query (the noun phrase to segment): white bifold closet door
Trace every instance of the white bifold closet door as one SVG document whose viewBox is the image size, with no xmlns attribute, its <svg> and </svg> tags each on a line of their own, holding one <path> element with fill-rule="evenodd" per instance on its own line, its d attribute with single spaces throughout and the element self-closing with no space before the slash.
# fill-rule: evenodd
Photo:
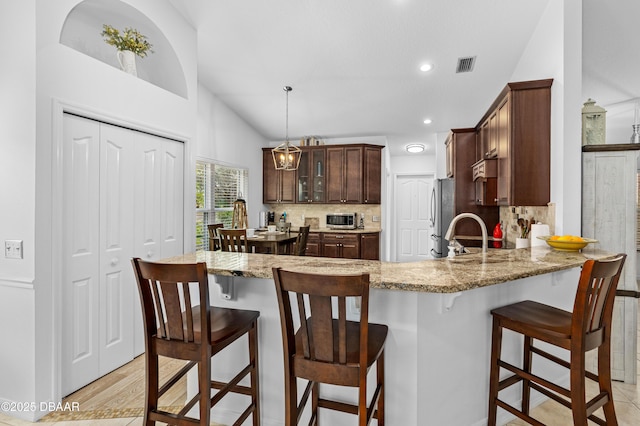
<svg viewBox="0 0 640 426">
<path fill-rule="evenodd" d="M 183 250 L 183 143 L 72 115 L 65 114 L 63 128 L 63 234 L 62 333 L 62 394 L 67 395 L 129 361 L 144 350 L 141 309 L 130 259 L 135 256 L 150 260 L 181 254 Z"/>
</svg>

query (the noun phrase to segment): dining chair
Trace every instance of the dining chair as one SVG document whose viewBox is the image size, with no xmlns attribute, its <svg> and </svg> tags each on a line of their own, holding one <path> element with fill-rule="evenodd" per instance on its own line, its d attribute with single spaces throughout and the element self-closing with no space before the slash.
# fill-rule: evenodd
<svg viewBox="0 0 640 426">
<path fill-rule="evenodd" d="M 309 425 L 318 423 L 318 408 L 324 408 L 358 415 L 358 426 L 368 425 L 372 418 L 376 418 L 379 426 L 384 426 L 384 348 L 388 329 L 386 325 L 368 323 L 369 292 L 369 275 L 365 273 L 349 275 L 326 275 L 287 271 L 280 268 L 273 268 L 273 272 L 280 314 L 284 360 L 285 426 L 297 425 L 311 393 L 311 411 Z M 320 383 L 358 388 L 357 405 L 331 400 L 321 397 Z M 361 298 L 360 321 L 346 320 L 347 300 L 352 297 Z M 376 380 L 375 389 L 367 408 L 367 390 L 368 374 L 374 362 L 376 366 Z M 298 378 L 307 380 L 306 387 L 298 404 Z M 296 314 L 300 325 L 296 330 L 293 325 Z M 292 307 L 291 298 L 295 301 Z"/>
<path fill-rule="evenodd" d="M 219 235 L 217 234 L 217 230 L 224 227 L 224 223 L 218 223 L 216 224 L 211 224 L 207 225 L 208 227 L 209 241 L 209 249 L 214 251 L 222 249 L 221 248 Z"/>
<path fill-rule="evenodd" d="M 310 225 L 306 225 L 308 226 L 303 226 L 299 227 L 297 238 L 294 244 L 293 254 L 299 256 L 304 256 L 306 253 L 308 234 L 309 236 Z"/>
<path fill-rule="evenodd" d="M 234 424 L 242 424 L 251 414 L 253 426 L 260 425 L 260 405 L 258 375 L 258 328 L 257 323 L 260 313 L 256 311 L 210 307 L 208 275 L 206 263 L 182 264 L 167 264 L 147 262 L 135 257 L 132 262 L 138 284 L 144 321 L 146 385 L 143 425 L 150 426 L 158 421 L 170 424 L 200 424 L 209 425 L 211 420 L 211 409 L 230 392 L 250 396 L 250 403 Z M 248 365 L 227 382 L 212 380 L 212 357 L 245 335 L 248 336 Z M 158 406 L 158 399 L 197 365 L 197 392 L 177 414 L 165 411 Z M 160 356 L 188 361 L 182 369 L 161 384 L 158 365 Z M 191 417 L 188 413 L 198 403 L 199 418 Z M 245 376 L 250 378 L 250 387 L 238 384 Z M 199 305 L 191 306 L 195 300 L 200 300 Z M 212 397 L 211 389 L 218 389 Z M 194 282 L 198 286 L 189 286 Z M 232 368 L 226 365 L 225 370 Z"/>
<path fill-rule="evenodd" d="M 531 389 L 533 389 L 571 409 L 574 425 L 587 426 L 587 418 L 601 425 L 617 425 L 611 383 L 611 321 L 616 290 L 626 256 L 619 253 L 613 260 L 586 260 L 582 268 L 572 313 L 548 305 L 528 300 L 497 308 L 491 311 L 493 318 L 490 377 L 488 426 L 496 425 L 497 407 L 502 408 L 531 424 L 542 425 L 529 414 Z M 568 390 L 532 373 L 533 353 L 568 369 L 570 381 Z M 523 364 L 522 369 L 500 359 L 503 329 L 508 329 L 524 335 Z M 508 387 L 522 382 L 522 403 L 520 411 L 499 398 L 499 392 Z M 569 362 L 533 344 L 535 339 L 569 351 Z M 597 348 L 597 374 L 586 370 L 585 353 Z M 598 382 L 600 392 L 590 400 L 586 402 L 585 389 L 585 378 Z M 500 380 L 500 368 L 510 371 L 511 375 Z M 593 414 L 602 406 L 606 421 Z"/>
<path fill-rule="evenodd" d="M 220 237 L 221 247 L 222 251 L 239 252 L 248 252 L 248 246 L 247 242 L 246 229 L 226 229 L 222 228 L 217 230 Z"/>
</svg>

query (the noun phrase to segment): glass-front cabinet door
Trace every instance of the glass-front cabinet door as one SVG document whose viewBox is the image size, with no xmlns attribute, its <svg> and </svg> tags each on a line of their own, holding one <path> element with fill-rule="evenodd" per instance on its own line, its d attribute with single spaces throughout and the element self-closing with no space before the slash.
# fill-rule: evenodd
<svg viewBox="0 0 640 426">
<path fill-rule="evenodd" d="M 313 202 L 319 202 L 324 203 L 325 201 L 325 153 L 325 149 L 311 149 L 311 166 L 313 169 Z"/>
<path fill-rule="evenodd" d="M 325 186 L 325 152 L 324 148 L 315 148 L 307 149 L 303 148 L 302 154 L 297 174 L 298 176 L 298 192 L 297 203 L 325 203 L 325 198 L 324 192 Z"/>
<path fill-rule="evenodd" d="M 303 149 L 301 155 L 299 166 L 297 171 L 298 181 L 298 191 L 297 202 L 300 203 L 309 202 L 310 198 L 309 191 L 312 186 L 312 181 L 310 178 L 309 172 L 310 164 L 309 151 Z"/>
</svg>

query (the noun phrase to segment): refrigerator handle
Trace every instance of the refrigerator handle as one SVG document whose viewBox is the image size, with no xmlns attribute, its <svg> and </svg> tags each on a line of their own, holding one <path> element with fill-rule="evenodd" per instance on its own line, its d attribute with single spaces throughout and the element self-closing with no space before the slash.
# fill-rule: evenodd
<svg viewBox="0 0 640 426">
<path fill-rule="evenodd" d="M 431 201 L 430 209 L 431 209 L 430 221 L 431 227 L 435 227 L 435 210 L 436 206 L 435 205 L 436 198 L 435 181 L 434 183 L 434 187 L 432 188 Z"/>
</svg>

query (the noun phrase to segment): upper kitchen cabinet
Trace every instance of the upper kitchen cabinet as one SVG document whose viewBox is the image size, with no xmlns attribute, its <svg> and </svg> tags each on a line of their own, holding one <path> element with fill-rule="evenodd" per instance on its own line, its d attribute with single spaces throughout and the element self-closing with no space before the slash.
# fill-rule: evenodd
<svg viewBox="0 0 640 426">
<path fill-rule="evenodd" d="M 298 188 L 297 189 L 297 203 L 325 203 L 325 186 L 326 188 L 325 175 L 326 151 L 323 147 L 305 148 L 303 147 L 297 175 Z"/>
<path fill-rule="evenodd" d="M 366 204 L 381 204 L 381 172 L 382 174 L 381 164 L 382 148 L 378 146 L 364 146 L 364 178 L 363 187 L 364 197 L 363 202 Z"/>
<path fill-rule="evenodd" d="M 331 147 L 327 147 L 327 203 L 354 203 L 361 204 L 363 199 L 363 151 L 362 146 L 356 145 L 351 146 Z"/>
<path fill-rule="evenodd" d="M 301 147 L 302 155 L 297 172 L 276 171 L 273 165 L 270 148 L 263 148 L 263 203 L 268 204 L 273 203 L 380 204 L 381 198 L 382 152 L 383 146 L 364 144 L 349 144 L 345 145 L 328 145 L 308 147 Z"/>
<path fill-rule="evenodd" d="M 326 168 L 327 174 L 327 192 L 326 203 L 380 204 L 381 198 L 381 152 L 383 146 L 358 144 L 354 145 L 329 146 L 326 148 L 327 156 Z"/>
<path fill-rule="evenodd" d="M 295 203 L 295 195 L 296 171 L 276 170 L 273 161 L 272 153 L 270 148 L 263 148 L 263 203 L 267 204 L 278 203 Z"/>
<path fill-rule="evenodd" d="M 480 180 L 490 173 L 490 166 L 486 165 L 482 166 L 476 162 L 476 128 L 465 128 L 461 129 L 452 129 L 446 140 L 447 151 L 452 156 L 446 160 L 451 163 L 451 173 L 454 183 L 454 210 L 456 215 L 464 212 L 477 214 L 489 227 L 499 222 L 499 209 L 478 201 L 478 197 L 474 180 Z M 460 221 L 456 228 L 456 235 L 475 236 L 481 235 L 481 229 L 475 221 Z"/>
<path fill-rule="evenodd" d="M 552 79 L 543 80 L 509 83 L 498 96 L 476 128 L 478 142 L 484 152 L 484 158 L 497 158 L 497 205 L 545 206 L 550 200 L 550 153 L 551 91 Z"/>
</svg>

